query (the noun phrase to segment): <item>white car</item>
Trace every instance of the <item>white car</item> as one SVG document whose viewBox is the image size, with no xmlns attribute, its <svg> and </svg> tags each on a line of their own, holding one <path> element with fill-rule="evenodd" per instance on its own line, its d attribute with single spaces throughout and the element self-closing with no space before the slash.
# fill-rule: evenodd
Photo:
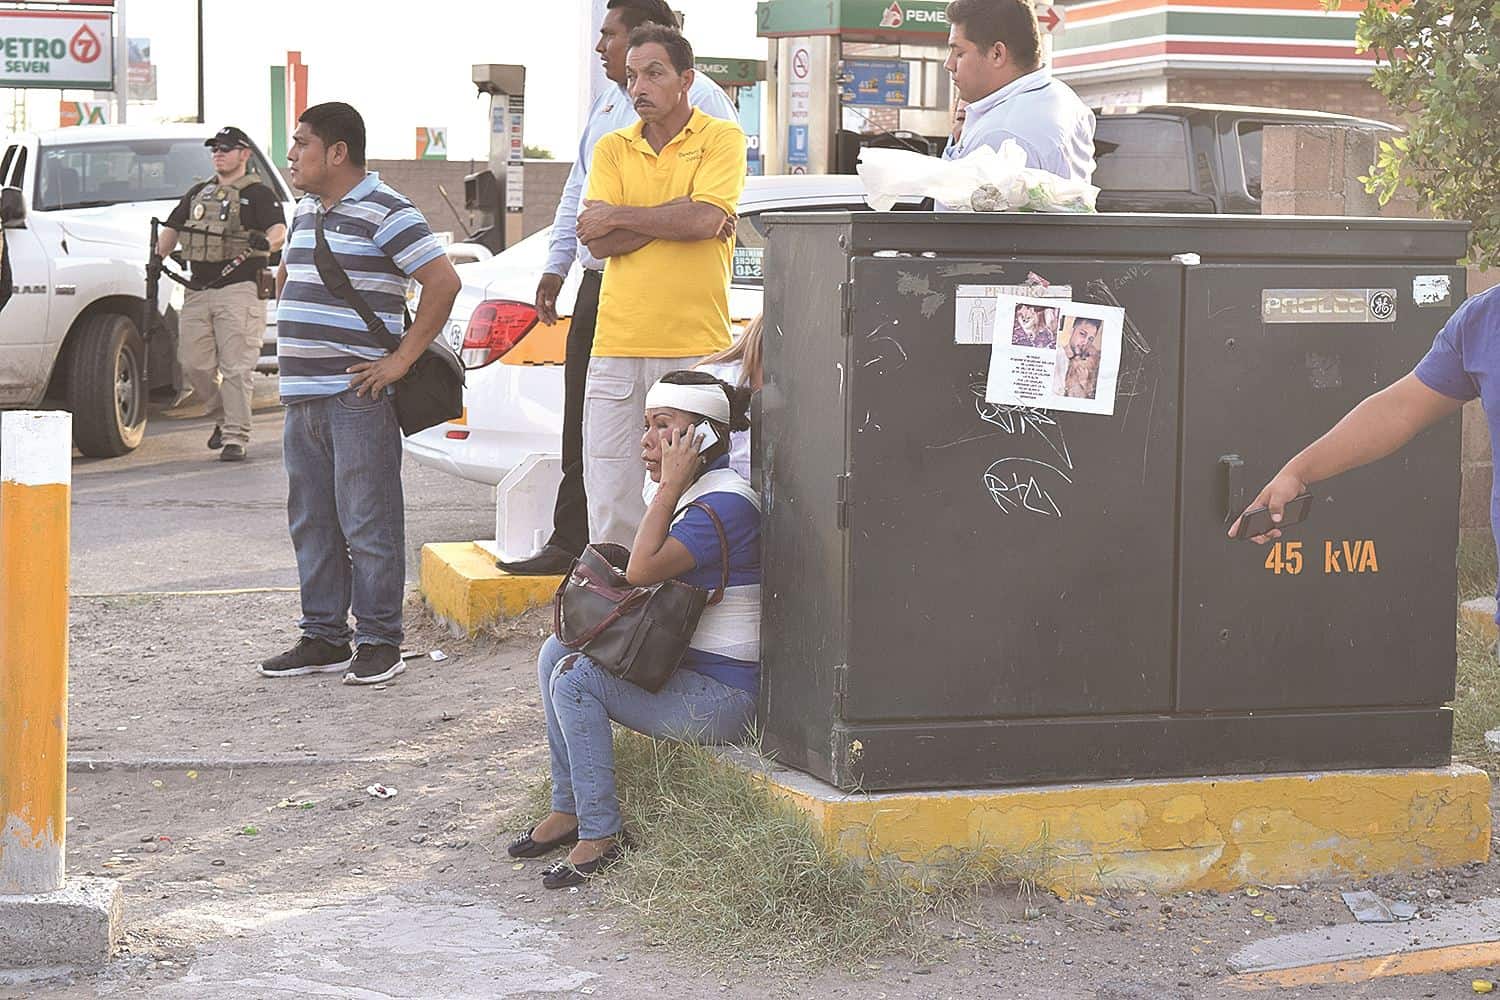
<svg viewBox="0 0 1500 1000">
<path fill-rule="evenodd" d="M 0 407 L 34 407 L 51 400 L 73 411 L 75 443 L 86 456 L 116 456 L 134 449 L 144 435 L 147 389 L 142 383 L 143 368 L 149 368 L 150 389 L 174 398 L 181 382 L 176 347 L 176 319 L 182 300 L 182 287 L 162 279 L 154 312 L 165 321 L 166 335 L 152 337 L 148 367 L 142 338 L 151 218 L 165 218 L 194 181 L 212 176 L 212 159 L 204 143 L 216 130 L 205 124 L 76 127 L 11 135 L 0 160 L 0 207 L 15 294 L 0 312 Z M 250 166 L 276 194 L 289 216 L 292 206 L 291 190 L 256 149 Z M 262 342 L 269 344 L 274 367 L 274 327 L 268 327 Z"/>
<path fill-rule="evenodd" d="M 576 264 L 562 287 L 557 306 L 560 322 L 550 327 L 539 323 L 534 304 L 535 290 L 549 253 L 550 226 L 488 260 L 457 266 L 463 283 L 444 334 L 449 344 L 460 352 L 468 369 L 464 417 L 403 439 L 406 451 L 415 460 L 470 480 L 496 485 L 530 456 L 558 454 L 563 414 L 565 342 L 581 273 Z M 761 310 L 761 260 L 764 250 L 764 230 L 759 216 L 772 211 L 865 210 L 862 182 L 853 175 L 748 177 L 741 201 L 729 302 L 732 320 L 738 330 Z"/>
</svg>

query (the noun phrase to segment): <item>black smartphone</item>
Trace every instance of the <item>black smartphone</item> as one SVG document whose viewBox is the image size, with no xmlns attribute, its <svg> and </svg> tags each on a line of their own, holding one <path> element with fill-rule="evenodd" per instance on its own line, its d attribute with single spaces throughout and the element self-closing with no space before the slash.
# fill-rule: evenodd
<svg viewBox="0 0 1500 1000">
<path fill-rule="evenodd" d="M 1270 509 L 1264 506 L 1248 509 L 1242 513 L 1238 523 L 1239 528 L 1235 536 L 1237 540 L 1249 540 L 1278 528 L 1284 529 L 1305 521 L 1309 515 L 1313 498 L 1312 493 L 1304 493 L 1285 503 L 1281 522 L 1273 522 Z"/>
</svg>

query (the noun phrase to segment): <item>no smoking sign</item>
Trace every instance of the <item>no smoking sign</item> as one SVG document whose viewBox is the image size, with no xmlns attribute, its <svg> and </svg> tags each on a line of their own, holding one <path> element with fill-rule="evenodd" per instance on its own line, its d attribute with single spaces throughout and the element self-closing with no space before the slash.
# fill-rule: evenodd
<svg viewBox="0 0 1500 1000">
<path fill-rule="evenodd" d="M 792 73 L 798 79 L 807 79 L 810 74 L 810 55 L 807 49 L 798 49 L 794 51 L 792 61 Z"/>
</svg>

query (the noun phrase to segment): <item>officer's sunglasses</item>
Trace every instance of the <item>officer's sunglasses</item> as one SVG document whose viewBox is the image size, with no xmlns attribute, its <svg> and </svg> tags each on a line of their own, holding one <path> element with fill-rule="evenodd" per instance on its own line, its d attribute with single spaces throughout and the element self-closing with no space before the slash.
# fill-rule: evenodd
<svg viewBox="0 0 1500 1000">
<path fill-rule="evenodd" d="M 213 153 L 227 153 L 235 151 L 242 147 L 235 145 L 216 144 L 210 147 Z"/>
</svg>

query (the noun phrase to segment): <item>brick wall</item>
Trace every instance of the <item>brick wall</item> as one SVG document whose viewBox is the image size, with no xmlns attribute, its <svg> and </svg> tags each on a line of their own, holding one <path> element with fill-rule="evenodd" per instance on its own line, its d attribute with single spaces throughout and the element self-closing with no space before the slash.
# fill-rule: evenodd
<svg viewBox="0 0 1500 1000">
<path fill-rule="evenodd" d="M 526 163 L 524 218 L 524 232 L 529 235 L 551 224 L 572 166 L 572 162 L 532 160 Z"/>
<path fill-rule="evenodd" d="M 1400 116 L 1366 80 L 1313 79 L 1305 77 L 1287 79 L 1257 76 L 1237 78 L 1168 78 L 1167 83 L 1167 99 L 1171 102 L 1224 104 L 1320 111 L 1371 118 L 1399 124 Z"/>
<path fill-rule="evenodd" d="M 1340 127 L 1306 126 L 1272 126 L 1265 129 L 1263 141 L 1263 186 L 1262 211 L 1266 214 L 1376 216 L 1390 218 L 1423 217 L 1416 199 L 1402 192 L 1382 207 L 1356 178 L 1368 171 L 1376 152 L 1376 139 L 1371 132 Z M 1489 429 L 1478 400 L 1462 408 L 1460 535 L 1487 545 L 1490 537 L 1490 500 L 1494 470 Z M 1471 295 L 1500 282 L 1500 273 L 1470 271 L 1467 290 Z"/>
<path fill-rule="evenodd" d="M 476 225 L 475 215 L 464 208 L 464 177 L 487 167 L 481 161 L 371 160 L 368 168 L 380 172 L 383 181 L 402 193 L 424 214 L 434 231 L 452 231 L 455 241 L 465 238 L 459 224 L 471 229 Z M 524 234 L 529 235 L 550 224 L 571 166 L 568 162 L 528 160 L 525 166 Z M 444 201 L 438 186 L 444 189 L 458 213 L 458 218 Z"/>
<path fill-rule="evenodd" d="M 1377 157 L 1380 132 L 1336 126 L 1268 126 L 1263 133 L 1262 187 L 1262 211 L 1266 214 L 1410 218 L 1421 214 L 1415 199 L 1403 192 L 1383 207 L 1374 195 L 1367 193 L 1359 177 L 1367 173 Z"/>
<path fill-rule="evenodd" d="M 367 164 L 370 170 L 379 172 L 383 181 L 412 201 L 435 232 L 452 231 L 455 240 L 462 240 L 465 235 L 453 212 L 445 203 L 438 189 L 440 185 L 445 189 L 465 227 L 473 228 L 471 214 L 464 209 L 464 176 L 483 168 L 485 164 L 473 161 L 399 160 L 372 160 Z"/>
</svg>

